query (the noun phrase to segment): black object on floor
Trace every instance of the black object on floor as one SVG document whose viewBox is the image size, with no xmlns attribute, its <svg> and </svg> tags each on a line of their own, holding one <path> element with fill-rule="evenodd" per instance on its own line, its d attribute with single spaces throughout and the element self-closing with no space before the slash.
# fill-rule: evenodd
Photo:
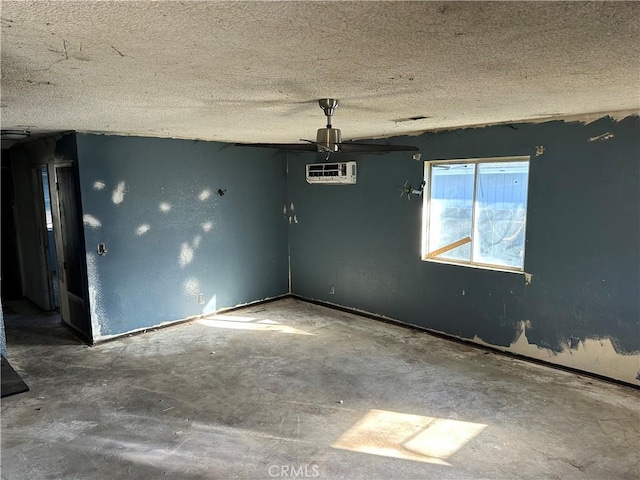
<svg viewBox="0 0 640 480">
<path fill-rule="evenodd" d="M 29 390 L 29 388 L 15 371 L 4 356 L 1 356 L 1 369 L 0 373 L 1 377 L 1 397 L 3 398 L 12 395 L 25 392 Z"/>
</svg>

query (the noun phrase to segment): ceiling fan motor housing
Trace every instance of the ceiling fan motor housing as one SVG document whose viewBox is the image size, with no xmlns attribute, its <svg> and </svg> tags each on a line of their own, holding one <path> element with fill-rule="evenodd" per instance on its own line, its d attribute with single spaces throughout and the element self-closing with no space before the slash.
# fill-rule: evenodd
<svg viewBox="0 0 640 480">
<path fill-rule="evenodd" d="M 268 148 L 279 148 L 300 151 L 315 151 L 327 154 L 326 160 L 330 154 L 335 152 L 354 153 L 386 153 L 392 151 L 419 151 L 418 147 L 414 146 L 355 143 L 342 144 L 341 131 L 332 127 L 332 116 L 339 103 L 337 99 L 320 99 L 318 102 L 327 117 L 327 123 L 326 128 L 318 129 L 315 142 L 303 138 L 299 141 L 307 143 L 299 143 L 235 144 L 240 146 L 244 146 Z"/>
<path fill-rule="evenodd" d="M 321 145 L 332 151 L 338 151 L 338 146 L 341 142 L 341 132 L 339 129 L 331 128 L 322 128 L 317 130 L 316 143 Z M 318 151 L 321 151 L 320 147 Z"/>
</svg>

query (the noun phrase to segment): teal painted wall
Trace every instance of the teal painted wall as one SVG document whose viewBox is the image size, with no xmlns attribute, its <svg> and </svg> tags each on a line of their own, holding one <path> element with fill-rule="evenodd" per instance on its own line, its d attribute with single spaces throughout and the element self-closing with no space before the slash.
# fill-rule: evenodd
<svg viewBox="0 0 640 480">
<path fill-rule="evenodd" d="M 417 186 L 423 178 L 423 163 L 412 160 L 410 152 L 373 156 L 337 156 L 332 159 L 358 161 L 358 183 L 353 186 L 312 186 L 305 182 L 304 165 L 318 160 L 313 154 L 289 155 L 289 200 L 295 204 L 298 223 L 290 226 L 292 292 L 301 296 L 373 313 L 455 336 L 507 348 L 520 337 L 525 321 L 527 342 L 548 352 L 548 361 L 561 363 L 565 360 L 555 357 L 588 340 L 611 340 L 616 354 L 640 358 L 640 303 L 638 299 L 640 255 L 640 181 L 640 123 L 637 116 L 617 122 L 607 117 L 590 124 L 556 122 L 494 126 L 426 134 L 416 137 L 394 138 L 392 142 L 419 145 L 424 160 L 531 155 L 525 266 L 525 271 L 533 275 L 531 285 L 525 285 L 524 275 L 420 261 L 422 201 L 400 198 L 399 190 L 406 180 Z M 587 353 L 587 361 L 580 368 L 609 376 L 615 376 L 597 365 L 597 352 Z M 588 140 L 608 132 L 614 136 L 607 140 Z M 544 154 L 536 156 L 536 146 L 544 146 Z M 329 294 L 330 284 L 334 286 L 336 294 Z"/>
<path fill-rule="evenodd" d="M 272 151 L 232 147 L 221 143 L 165 139 L 77 134 L 77 143 L 86 246 L 90 301 L 94 339 L 118 334 L 288 293 L 287 223 L 282 213 L 286 200 L 286 158 Z M 106 244 L 107 254 L 101 257 L 97 254 L 98 243 Z"/>
<path fill-rule="evenodd" d="M 289 269 L 293 294 L 393 318 L 399 321 L 637 384 L 640 355 L 640 227 L 640 121 L 636 115 L 618 122 L 606 117 L 590 124 L 557 122 L 506 125 L 432 133 L 384 140 L 420 146 L 424 160 L 531 155 L 525 269 L 534 279 L 526 286 L 523 275 L 420 261 L 422 205 L 416 197 L 410 203 L 398 193 L 405 181 L 417 185 L 423 178 L 423 162 L 413 160 L 410 153 L 334 156 L 332 160 L 357 160 L 358 184 L 351 186 L 318 186 L 305 183 L 304 165 L 325 160 L 316 154 L 287 154 L 267 149 L 240 148 L 212 142 L 76 134 L 90 301 L 94 340 L 288 293 Z M 104 243 L 108 251 L 104 257 L 96 253 L 98 243 Z M 601 349 L 596 343 L 612 345 L 613 353 Z M 526 345 L 518 344 L 526 327 Z M 590 141 L 607 132 L 609 139 Z M 544 146 L 544 153 L 536 156 L 537 146 Z"/>
</svg>

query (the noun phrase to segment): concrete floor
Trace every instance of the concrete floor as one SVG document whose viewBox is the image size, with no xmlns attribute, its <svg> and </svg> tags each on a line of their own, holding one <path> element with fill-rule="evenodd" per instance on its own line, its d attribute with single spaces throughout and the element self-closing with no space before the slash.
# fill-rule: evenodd
<svg viewBox="0 0 640 480">
<path fill-rule="evenodd" d="M 30 392 L 2 399 L 2 479 L 268 479 L 272 478 L 373 479 L 578 478 L 640 478 L 640 391 L 493 354 L 410 330 L 291 299 L 241 309 L 209 320 L 184 324 L 91 347 L 83 345 L 57 323 L 57 317 L 34 318 L 28 311 L 13 306 L 6 314 L 9 360 L 31 388 Z"/>
</svg>

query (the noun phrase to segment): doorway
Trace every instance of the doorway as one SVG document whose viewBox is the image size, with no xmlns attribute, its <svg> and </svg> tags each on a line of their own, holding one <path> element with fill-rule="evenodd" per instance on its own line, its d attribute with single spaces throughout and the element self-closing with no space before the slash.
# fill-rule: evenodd
<svg viewBox="0 0 640 480">
<path fill-rule="evenodd" d="M 90 323 L 83 224 L 80 197 L 79 175 L 74 136 L 68 135 L 61 138 L 45 138 L 3 151 L 2 160 L 2 273 L 2 302 L 8 312 L 11 308 L 11 302 L 21 303 L 36 309 L 48 318 L 47 324 L 57 319 L 85 342 L 92 343 L 92 333 Z M 15 328 L 28 327 L 25 315 L 21 315 Z"/>
<path fill-rule="evenodd" d="M 52 216 L 53 224 L 60 227 L 53 229 L 57 253 L 57 272 L 59 305 L 62 321 L 72 328 L 77 334 L 90 343 L 92 336 L 89 312 L 84 236 L 81 214 L 78 172 L 76 166 L 69 163 L 53 165 L 55 176 L 50 181 L 51 203 L 57 207 L 52 209 Z"/>
<path fill-rule="evenodd" d="M 38 166 L 33 169 L 34 188 L 37 198 L 36 205 L 36 213 L 35 217 L 38 227 L 40 254 L 42 258 L 43 273 L 46 277 L 45 288 L 45 293 L 49 301 L 50 310 L 54 310 L 59 309 L 59 296 L 57 260 L 54 231 L 54 226 L 51 203 L 49 175 L 47 166 Z"/>
</svg>

